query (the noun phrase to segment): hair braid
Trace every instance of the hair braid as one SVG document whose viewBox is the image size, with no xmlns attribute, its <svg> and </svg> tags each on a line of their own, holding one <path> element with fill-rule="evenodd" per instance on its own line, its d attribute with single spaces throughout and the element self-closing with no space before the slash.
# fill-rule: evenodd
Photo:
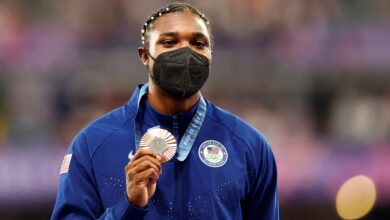
<svg viewBox="0 0 390 220">
<path fill-rule="evenodd" d="M 193 6 L 187 3 L 179 2 L 174 2 L 160 8 L 150 15 L 149 17 L 142 27 L 141 32 L 141 39 L 142 45 L 146 48 L 150 47 L 149 46 L 149 33 L 153 26 L 152 24 L 159 18 L 163 15 L 166 14 L 174 12 L 179 12 L 188 11 L 194 14 L 199 16 L 205 23 L 209 32 L 210 37 L 212 42 L 212 36 L 210 23 L 203 13 Z"/>
</svg>

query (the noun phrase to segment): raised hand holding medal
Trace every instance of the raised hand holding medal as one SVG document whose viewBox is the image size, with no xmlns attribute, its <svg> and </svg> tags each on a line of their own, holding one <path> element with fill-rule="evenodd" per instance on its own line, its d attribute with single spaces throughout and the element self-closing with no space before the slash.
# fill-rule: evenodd
<svg viewBox="0 0 390 220">
<path fill-rule="evenodd" d="M 166 130 L 158 128 L 151 128 L 141 138 L 139 150 L 130 160 L 129 164 L 126 166 L 125 171 L 127 178 L 126 188 L 129 202 L 136 206 L 141 208 L 145 207 L 150 198 L 154 193 L 156 189 L 156 184 L 157 180 L 162 173 L 161 164 L 166 162 L 173 158 L 176 152 L 177 147 L 177 143 L 173 135 Z"/>
</svg>

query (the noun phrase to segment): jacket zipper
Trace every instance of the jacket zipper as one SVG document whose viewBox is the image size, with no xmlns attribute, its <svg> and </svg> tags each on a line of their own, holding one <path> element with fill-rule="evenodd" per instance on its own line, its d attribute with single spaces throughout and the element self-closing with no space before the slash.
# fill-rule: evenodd
<svg viewBox="0 0 390 220">
<path fill-rule="evenodd" d="M 179 215 L 179 219 L 184 220 L 183 205 L 182 185 L 181 180 L 181 165 L 179 161 L 176 161 L 175 166 L 177 178 L 177 187 L 178 203 Z M 173 117 L 173 132 L 175 137 L 178 138 L 179 136 L 179 125 L 178 118 L 175 114 Z M 178 139 L 177 141 L 179 141 Z"/>
<path fill-rule="evenodd" d="M 179 219 L 184 220 L 183 205 L 182 185 L 181 178 L 181 166 L 178 162 L 176 165 L 177 181 L 177 185 L 178 203 L 179 214 Z"/>
</svg>

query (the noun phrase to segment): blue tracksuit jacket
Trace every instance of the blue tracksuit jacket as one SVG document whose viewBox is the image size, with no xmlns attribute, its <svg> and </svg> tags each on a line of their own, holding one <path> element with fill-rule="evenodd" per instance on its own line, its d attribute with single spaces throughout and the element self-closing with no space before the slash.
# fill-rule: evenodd
<svg viewBox="0 0 390 220">
<path fill-rule="evenodd" d="M 238 219 L 255 219 L 272 220 L 279 219 L 279 210 L 277 192 L 277 175 L 275 162 L 271 149 L 264 137 L 260 133 L 237 117 L 221 109 L 206 101 L 207 109 L 203 124 L 187 158 L 183 162 L 174 159 L 162 165 L 163 172 L 158 181 L 156 191 L 145 209 L 140 209 L 129 204 L 126 195 L 126 186 L 124 168 L 129 161 L 128 156 L 130 152 L 136 150 L 134 142 L 134 122 L 137 111 L 138 98 L 141 86 L 138 87 L 129 102 L 96 120 L 80 131 L 71 144 L 67 154 L 72 155 L 68 171 L 61 174 L 58 192 L 51 219 Z M 148 128 L 159 126 L 172 132 L 179 142 L 196 111 L 199 103 L 186 113 L 175 115 L 163 115 L 155 111 L 146 101 L 142 101 L 138 109 L 138 114 L 143 114 L 142 133 L 146 132 Z M 222 150 L 219 158 L 211 157 Z"/>
</svg>

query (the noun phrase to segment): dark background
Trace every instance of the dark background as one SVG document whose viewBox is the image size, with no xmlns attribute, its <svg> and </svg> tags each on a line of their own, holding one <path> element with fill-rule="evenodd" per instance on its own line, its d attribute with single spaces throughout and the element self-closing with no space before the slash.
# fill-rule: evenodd
<svg viewBox="0 0 390 220">
<path fill-rule="evenodd" d="M 390 218 L 390 0 L 367 1 L 359 0 L 200 0 L 192 2 L 205 12 L 213 27 L 215 42 L 212 73 L 202 93 L 212 102 L 242 117 L 265 134 L 272 146 L 278 164 L 281 219 L 287 220 L 314 219 L 318 220 L 342 219 L 337 213 L 335 203 L 338 190 L 346 180 L 357 175 L 365 175 L 375 183 L 376 196 L 374 208 L 362 219 L 381 220 Z M 147 80 L 147 74 L 137 55 L 137 49 L 140 45 L 140 29 L 150 13 L 167 2 L 147 0 L 138 1 L 74 0 L 61 1 L 43 0 L 1 0 L 0 5 L 0 219 L 48 219 L 54 203 L 60 165 L 68 145 L 73 137 L 85 124 L 127 101 L 135 86 Z"/>
</svg>

